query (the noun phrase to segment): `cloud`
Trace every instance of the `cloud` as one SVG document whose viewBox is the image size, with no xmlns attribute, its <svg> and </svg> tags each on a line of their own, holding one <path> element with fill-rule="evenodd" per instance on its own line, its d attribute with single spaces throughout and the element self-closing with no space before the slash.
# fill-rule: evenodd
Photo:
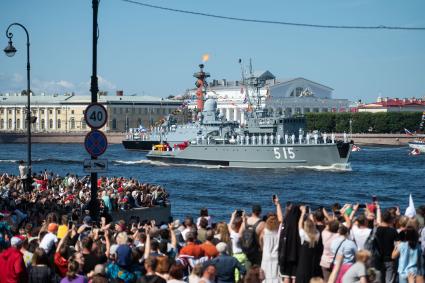
<svg viewBox="0 0 425 283">
<path fill-rule="evenodd" d="M 79 95 L 86 95 L 90 94 L 90 81 L 75 83 L 63 79 L 55 81 L 56 80 L 49 81 L 41 80 L 37 78 L 33 78 L 31 82 L 31 90 L 36 94 L 44 93 L 49 94 L 60 94 L 73 92 Z M 0 73 L 0 93 L 18 93 L 25 89 L 26 89 L 26 80 L 21 74 L 17 73 L 11 75 L 7 74 Z M 99 91 L 103 91 L 114 92 L 117 88 L 115 84 L 111 82 L 100 76 L 98 76 Z"/>
</svg>

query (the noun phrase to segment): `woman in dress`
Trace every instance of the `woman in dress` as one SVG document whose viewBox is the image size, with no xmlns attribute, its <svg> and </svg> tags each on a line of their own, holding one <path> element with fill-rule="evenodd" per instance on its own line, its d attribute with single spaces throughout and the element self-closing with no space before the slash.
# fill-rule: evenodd
<svg viewBox="0 0 425 283">
<path fill-rule="evenodd" d="M 301 248 L 299 252 L 299 261 L 297 266 L 296 279 L 296 283 L 308 283 L 310 279 L 314 277 L 321 276 L 321 268 L 319 264 L 321 256 L 320 248 L 318 242 L 319 242 L 320 234 L 316 227 L 315 223 L 311 220 L 309 215 L 306 212 L 306 206 L 300 206 L 301 215 L 298 224 L 299 233 L 301 244 Z"/>
<path fill-rule="evenodd" d="M 279 200 L 277 196 L 273 196 L 273 201 L 276 206 L 276 214 L 269 215 L 266 221 L 265 227 L 260 235 L 260 245 L 262 249 L 262 257 L 261 268 L 264 272 L 264 283 L 278 283 L 282 281 L 279 275 L 278 255 L 279 241 L 279 228 L 283 218 L 280 205 Z"/>
</svg>

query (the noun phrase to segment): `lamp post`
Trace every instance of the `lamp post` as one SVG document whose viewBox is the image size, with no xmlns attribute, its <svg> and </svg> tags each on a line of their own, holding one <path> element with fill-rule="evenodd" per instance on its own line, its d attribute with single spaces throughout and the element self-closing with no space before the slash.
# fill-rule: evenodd
<svg viewBox="0 0 425 283">
<path fill-rule="evenodd" d="M 27 128 L 27 134 L 28 138 L 27 145 L 27 161 L 28 165 L 27 186 L 27 190 L 30 190 L 31 186 L 31 167 L 32 163 L 31 158 L 31 124 L 32 124 L 30 104 L 30 47 L 29 34 L 26 28 L 22 24 L 18 23 L 13 23 L 8 26 L 6 31 L 6 35 L 9 40 L 8 45 L 4 50 L 4 51 L 8 57 L 14 56 L 17 50 L 13 45 L 12 41 L 13 33 L 8 31 L 13 26 L 19 26 L 25 31 L 27 39 L 27 88 L 26 92 L 27 98 L 27 110 L 26 114 Z"/>
</svg>

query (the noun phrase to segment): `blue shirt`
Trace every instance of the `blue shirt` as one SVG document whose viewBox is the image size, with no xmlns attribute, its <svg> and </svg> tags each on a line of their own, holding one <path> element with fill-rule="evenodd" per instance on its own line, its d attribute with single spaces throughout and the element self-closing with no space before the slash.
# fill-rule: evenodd
<svg viewBox="0 0 425 283">
<path fill-rule="evenodd" d="M 343 256 L 343 260 L 342 264 L 350 263 L 354 263 L 355 261 L 355 256 L 357 251 L 357 247 L 355 243 L 352 241 L 348 239 L 342 238 L 344 237 L 339 237 L 332 242 L 331 247 L 332 253 L 335 255 L 337 248 L 338 250 L 338 254 L 336 255 L 341 255 Z M 342 244 L 340 242 L 344 241 Z"/>
<path fill-rule="evenodd" d="M 421 248 L 419 244 L 417 245 L 415 249 L 411 249 L 408 244 L 408 242 L 401 242 L 399 245 L 399 251 L 400 253 L 398 267 L 398 272 L 401 277 L 407 278 L 409 273 L 416 275 L 422 275 L 423 273 L 422 267 L 420 263 L 421 252 Z"/>
<path fill-rule="evenodd" d="M 235 283 L 235 269 L 237 268 L 241 274 L 245 274 L 246 270 L 244 266 L 240 264 L 240 262 L 235 258 L 226 254 L 222 253 L 217 257 L 211 260 L 206 262 L 205 265 L 211 264 L 215 266 L 217 271 L 216 278 L 216 283 Z"/>
</svg>

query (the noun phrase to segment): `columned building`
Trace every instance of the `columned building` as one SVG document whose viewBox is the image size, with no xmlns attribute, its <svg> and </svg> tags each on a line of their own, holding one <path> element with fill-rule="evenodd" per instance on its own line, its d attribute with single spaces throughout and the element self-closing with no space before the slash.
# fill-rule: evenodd
<svg viewBox="0 0 425 283">
<path fill-rule="evenodd" d="M 255 72 L 253 77 L 262 82 L 264 86 L 258 90 L 261 100 L 261 107 L 265 107 L 272 111 L 287 115 L 300 114 L 304 114 L 310 112 L 348 112 L 350 108 L 350 102 L 346 99 L 336 99 L 332 98 L 333 89 L 329 87 L 304 78 L 299 78 L 284 80 L 276 80 L 273 74 L 268 71 L 263 72 Z M 248 88 L 239 81 L 228 81 L 224 79 L 222 80 L 213 80 L 208 84 L 206 97 L 216 97 L 219 111 L 230 121 L 238 121 L 243 124 L 245 123 L 244 113 L 248 110 L 249 102 L 255 106 L 257 105 L 255 94 L 257 90 Z M 186 91 L 186 97 L 190 98 L 189 108 L 196 109 L 196 98 L 195 89 Z"/>
<path fill-rule="evenodd" d="M 108 120 L 103 130 L 108 131 L 112 131 L 123 132 L 130 128 L 135 128 L 141 125 L 147 128 L 154 126 L 159 120 L 164 118 L 169 114 L 173 112 L 181 106 L 181 101 L 165 99 L 147 96 L 100 96 L 97 101 L 106 107 L 108 115 Z M 65 95 L 31 95 L 31 115 L 37 118 L 35 123 L 31 126 L 33 132 L 74 132 L 89 131 L 90 129 L 86 124 L 84 116 L 84 112 L 86 108 L 91 102 L 91 96 Z M 26 131 L 27 127 L 25 119 L 26 113 L 27 97 L 22 95 L 0 94 L 0 132 L 22 132 Z"/>
</svg>

